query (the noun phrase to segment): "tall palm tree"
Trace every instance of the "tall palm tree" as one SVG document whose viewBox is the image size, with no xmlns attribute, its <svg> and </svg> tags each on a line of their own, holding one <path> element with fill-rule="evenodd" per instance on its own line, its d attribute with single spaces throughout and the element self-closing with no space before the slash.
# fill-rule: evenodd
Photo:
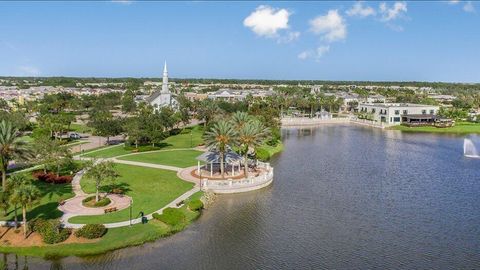
<svg viewBox="0 0 480 270">
<path fill-rule="evenodd" d="M 2 189 L 5 190 L 7 189 L 6 175 L 9 162 L 13 160 L 20 160 L 29 159 L 31 156 L 31 151 L 27 147 L 25 141 L 20 140 L 20 136 L 18 130 L 9 122 L 3 120 L 0 123 L 0 171 L 2 175 Z"/>
<path fill-rule="evenodd" d="M 27 235 L 27 228 L 28 224 L 26 214 L 27 207 L 28 207 L 34 204 L 38 200 L 40 196 L 40 192 L 38 188 L 32 184 L 30 183 L 24 183 L 18 187 L 13 191 L 12 196 L 13 200 L 17 202 L 21 205 L 22 209 L 23 222 L 24 232 L 24 236 L 26 239 Z"/>
<path fill-rule="evenodd" d="M 19 227 L 18 226 L 18 219 L 17 214 L 18 204 L 20 204 L 19 197 L 13 195 L 15 190 L 16 190 L 23 185 L 26 185 L 31 184 L 31 180 L 27 178 L 24 174 L 16 173 L 11 176 L 8 181 L 8 186 L 11 194 L 9 199 L 9 203 L 14 206 L 14 214 L 15 228 Z"/>
<path fill-rule="evenodd" d="M 250 148 L 254 149 L 263 143 L 266 137 L 270 134 L 270 130 L 266 127 L 258 120 L 253 120 L 255 121 L 250 121 L 245 124 L 238 132 L 238 143 L 242 149 L 244 157 L 244 167 L 245 177 L 248 177 L 248 153 Z"/>
<path fill-rule="evenodd" d="M 207 146 L 211 149 L 218 151 L 220 155 L 220 167 L 222 178 L 224 178 L 224 158 L 225 154 L 229 147 L 233 146 L 236 142 L 237 132 L 234 127 L 232 123 L 222 120 L 213 125 L 211 129 L 204 134 L 204 139 Z"/>
<path fill-rule="evenodd" d="M 246 112 L 238 111 L 234 113 L 231 118 L 234 125 L 237 130 L 239 130 L 247 123 L 251 120 L 251 116 Z"/>
</svg>

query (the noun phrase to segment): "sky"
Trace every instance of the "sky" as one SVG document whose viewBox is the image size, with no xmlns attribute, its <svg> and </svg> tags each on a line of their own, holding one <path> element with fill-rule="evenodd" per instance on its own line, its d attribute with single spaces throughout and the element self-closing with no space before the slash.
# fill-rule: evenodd
<svg viewBox="0 0 480 270">
<path fill-rule="evenodd" d="M 65 76 L 88 77 L 161 77 L 164 60 L 168 62 L 170 78 L 187 78 L 279 79 L 408 81 L 480 82 L 480 2 L 469 1 L 415 2 L 406 1 L 316 2 L 146 2 L 139 1 L 68 2 L 0 2 L 0 76 Z"/>
</svg>

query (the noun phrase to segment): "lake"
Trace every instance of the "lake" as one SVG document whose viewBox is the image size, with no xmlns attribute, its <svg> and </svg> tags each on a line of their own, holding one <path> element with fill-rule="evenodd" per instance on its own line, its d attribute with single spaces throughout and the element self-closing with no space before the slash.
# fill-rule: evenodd
<svg viewBox="0 0 480 270">
<path fill-rule="evenodd" d="M 398 131 L 386 131 L 350 125 L 332 125 L 309 129 L 286 129 L 282 130 L 285 151 L 271 160 L 276 172 L 272 186 L 259 191 L 243 194 L 218 196 L 214 205 L 204 212 L 201 218 L 184 231 L 173 236 L 142 246 L 129 248 L 94 257 L 84 258 L 71 257 L 53 261 L 12 255 L 5 257 L 11 270 L 17 264 L 20 270 L 26 264 L 32 269 L 373 269 L 469 269 L 480 268 L 480 159 L 463 158 L 463 136 L 402 133 Z"/>
</svg>

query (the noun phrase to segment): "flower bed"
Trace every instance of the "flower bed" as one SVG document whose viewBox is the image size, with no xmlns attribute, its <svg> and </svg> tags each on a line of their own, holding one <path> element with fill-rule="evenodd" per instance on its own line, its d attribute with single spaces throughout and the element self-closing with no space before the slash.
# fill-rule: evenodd
<svg viewBox="0 0 480 270">
<path fill-rule="evenodd" d="M 73 176 L 69 175 L 58 176 L 55 174 L 51 172 L 44 173 L 43 171 L 34 171 L 32 175 L 35 179 L 43 182 L 55 184 L 60 184 L 71 183 L 73 179 Z"/>
<path fill-rule="evenodd" d="M 90 196 L 82 200 L 82 205 L 88 207 L 95 207 L 93 208 L 99 207 L 103 207 L 108 205 L 112 202 L 111 201 L 108 197 L 100 197 L 99 201 L 97 203 L 95 200 L 95 196 Z"/>
</svg>

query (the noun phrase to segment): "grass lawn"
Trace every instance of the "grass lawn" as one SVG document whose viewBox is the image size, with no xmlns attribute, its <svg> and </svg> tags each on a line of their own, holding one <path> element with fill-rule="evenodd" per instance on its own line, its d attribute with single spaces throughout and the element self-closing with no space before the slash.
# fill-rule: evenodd
<svg viewBox="0 0 480 270">
<path fill-rule="evenodd" d="M 260 148 L 264 149 L 269 152 L 270 157 L 271 157 L 276 154 L 282 151 L 284 147 L 282 142 L 280 140 L 279 143 L 275 146 L 270 146 L 266 144 L 261 146 Z"/>
<path fill-rule="evenodd" d="M 57 209 L 58 205 L 58 201 L 61 199 L 67 199 L 73 197 L 74 195 L 70 184 L 59 184 L 55 185 L 38 181 L 34 181 L 34 183 L 38 188 L 42 195 L 40 200 L 37 204 L 32 207 L 28 208 L 27 219 L 39 217 L 47 219 L 58 218 L 62 216 L 62 212 Z M 7 216 L 3 216 L 3 212 L 0 216 L 0 220 L 4 221 L 7 220 L 13 220 L 14 216 L 13 207 L 9 208 Z M 22 218 L 21 208 L 20 207 L 17 214 L 20 221 Z"/>
<path fill-rule="evenodd" d="M 187 219 L 181 228 L 177 227 L 173 228 L 159 221 L 152 220 L 145 224 L 137 224 L 130 227 L 125 227 L 110 229 L 98 242 L 81 244 L 64 244 L 46 245 L 41 247 L 10 247 L 4 245 L 0 246 L 0 252 L 11 253 L 15 253 L 19 255 L 43 257 L 49 258 L 69 256 L 82 256 L 100 254 L 105 252 L 130 246 L 139 245 L 144 243 L 153 241 L 159 238 L 168 236 L 178 231 L 183 229 L 200 216 L 200 212 L 193 212 L 189 210 L 184 206 L 180 208 L 185 214 Z M 203 193 L 199 192 L 192 195 L 192 199 L 200 197 Z"/>
<path fill-rule="evenodd" d="M 188 148 L 196 147 L 203 142 L 202 136 L 203 134 L 203 126 L 195 126 L 193 127 L 185 128 L 182 132 L 176 135 L 171 136 L 162 141 L 157 148 L 151 150 L 171 149 Z M 131 150 L 126 150 L 123 144 L 122 144 L 113 147 L 107 148 L 109 146 L 101 147 L 107 149 L 99 150 L 100 148 L 85 152 L 82 156 L 89 157 L 104 158 L 108 158 L 128 154 L 134 152 Z"/>
<path fill-rule="evenodd" d="M 203 135 L 203 125 L 197 125 L 197 126 L 185 128 L 181 133 L 167 138 L 162 142 L 167 146 L 163 147 L 166 149 L 187 148 L 192 148 L 197 146 L 203 143 L 202 135 Z"/>
<path fill-rule="evenodd" d="M 70 126 L 70 131 L 81 133 L 92 133 L 94 129 L 85 125 L 86 124 L 72 123 Z"/>
<path fill-rule="evenodd" d="M 480 123 L 461 122 L 457 122 L 454 127 L 442 128 L 433 127 L 429 126 L 421 127 L 409 127 L 401 125 L 390 127 L 389 129 L 395 130 L 399 130 L 407 132 L 419 132 L 442 133 L 452 133 L 463 134 L 476 133 L 480 133 Z"/>
<path fill-rule="evenodd" d="M 203 153 L 201 151 L 191 150 L 177 150 L 173 151 L 167 151 L 146 153 L 131 155 L 123 157 L 117 159 L 124 160 L 142 162 L 149 163 L 165 165 L 174 166 L 184 168 L 196 165 L 197 164 L 196 157 Z"/>
<path fill-rule="evenodd" d="M 108 158 L 131 153 L 131 151 L 124 149 L 124 145 L 122 144 L 118 144 L 120 145 L 112 146 L 107 146 L 96 149 L 92 149 L 92 151 L 87 151 L 81 156 L 85 157 L 106 158 Z M 101 149 L 104 148 L 106 149 Z"/>
<path fill-rule="evenodd" d="M 139 217 L 140 211 L 149 214 L 165 206 L 179 196 L 192 188 L 194 184 L 182 180 L 177 177 L 176 172 L 150 168 L 120 164 L 116 164 L 116 169 L 120 176 L 117 180 L 117 184 L 127 192 L 125 193 L 133 198 L 133 218 Z M 103 215 L 89 216 L 79 216 L 71 218 L 69 221 L 73 223 L 109 223 L 129 220 L 129 208 L 119 211 Z M 82 178 L 81 185 L 83 190 L 88 193 L 95 193 L 94 181 L 86 178 Z"/>
</svg>

